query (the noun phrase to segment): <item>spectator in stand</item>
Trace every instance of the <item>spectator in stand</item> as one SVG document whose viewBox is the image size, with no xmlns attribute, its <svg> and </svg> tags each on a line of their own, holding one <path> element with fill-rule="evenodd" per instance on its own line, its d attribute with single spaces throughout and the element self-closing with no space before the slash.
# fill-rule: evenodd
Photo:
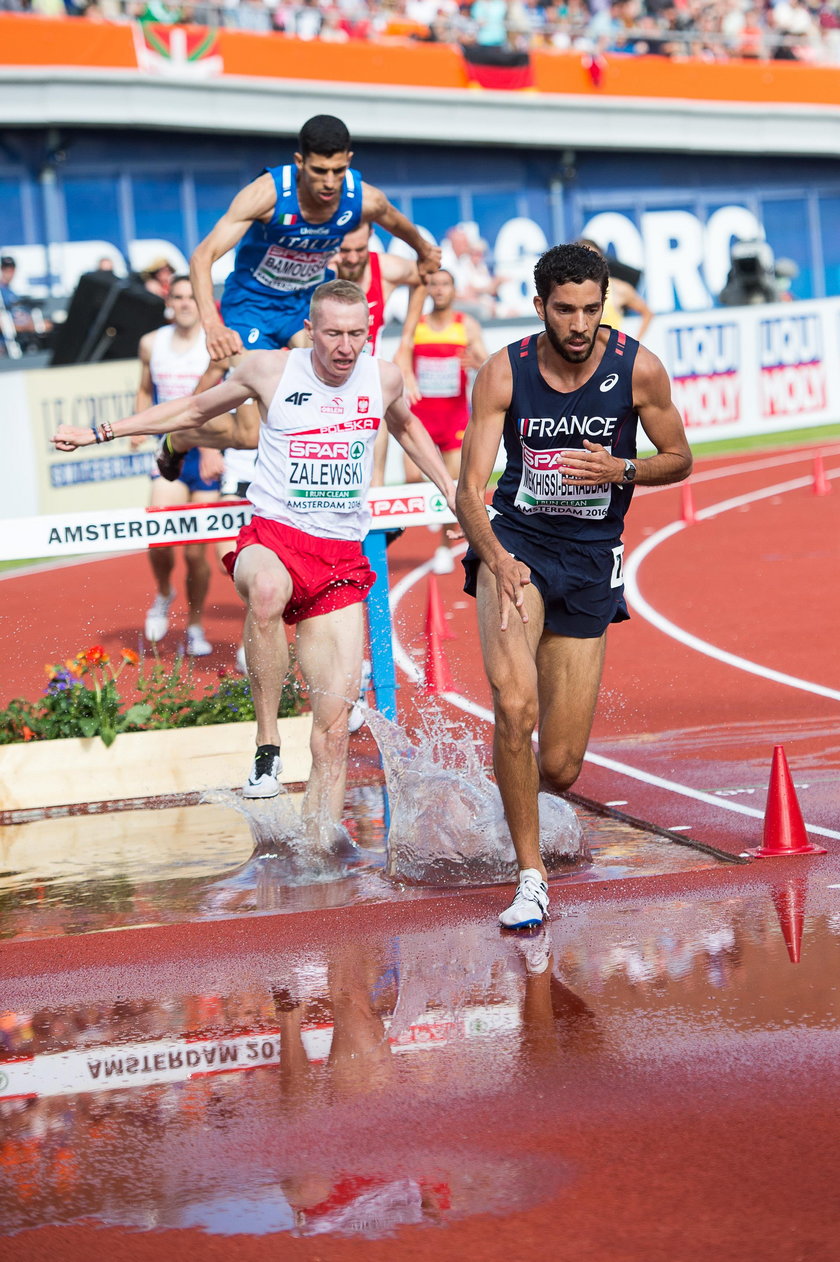
<svg viewBox="0 0 840 1262">
<path fill-rule="evenodd" d="M 775 59 L 808 60 L 811 52 L 819 46 L 819 29 L 810 10 L 803 0 L 780 0 L 771 10 L 771 21 L 779 39 L 773 55 Z"/>
<path fill-rule="evenodd" d="M 6 307 L 10 309 L 20 298 L 12 286 L 16 272 L 16 261 L 12 256 L 7 255 L 0 257 L 0 298 Z"/>
<path fill-rule="evenodd" d="M 449 229 L 442 244 L 442 267 L 453 276 L 461 305 L 479 319 L 493 318 L 496 308 L 496 297 L 501 281 L 493 276 L 487 262 L 488 244 L 480 238 L 477 223 L 469 221 L 458 224 Z"/>
<path fill-rule="evenodd" d="M 239 29 L 264 33 L 272 30 L 272 15 L 263 0 L 240 0 L 236 13 L 237 24 Z"/>
<path fill-rule="evenodd" d="M 476 43 L 482 46 L 504 48 L 507 44 L 507 0 L 474 0 L 471 9 L 471 16 L 476 28 Z"/>
<path fill-rule="evenodd" d="M 286 11 L 284 28 L 287 34 L 293 35 L 302 40 L 308 41 L 319 38 L 323 22 L 323 15 L 318 4 L 318 0 L 302 0 L 302 4 Z"/>
<path fill-rule="evenodd" d="M 167 258 L 162 256 L 151 261 L 141 273 L 141 278 L 146 289 L 166 301 L 168 297 L 170 285 L 175 274 L 175 270 Z"/>
</svg>

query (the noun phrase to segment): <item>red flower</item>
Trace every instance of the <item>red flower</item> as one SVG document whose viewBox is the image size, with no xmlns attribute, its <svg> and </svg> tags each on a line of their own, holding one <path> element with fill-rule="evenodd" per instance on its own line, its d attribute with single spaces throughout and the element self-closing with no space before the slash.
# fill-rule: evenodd
<svg viewBox="0 0 840 1262">
<path fill-rule="evenodd" d="M 24 724 L 22 727 L 22 732 L 24 741 L 29 741 L 35 738 L 35 734 L 32 730 L 28 725 Z"/>
<path fill-rule="evenodd" d="M 83 656 L 85 661 L 90 665 L 104 665 L 108 663 L 109 657 L 102 645 L 95 645 L 84 652 Z"/>
<path fill-rule="evenodd" d="M 131 649 L 123 648 L 121 651 L 121 655 L 124 661 L 132 665 L 137 665 L 139 662 L 139 656 L 137 652 Z"/>
</svg>

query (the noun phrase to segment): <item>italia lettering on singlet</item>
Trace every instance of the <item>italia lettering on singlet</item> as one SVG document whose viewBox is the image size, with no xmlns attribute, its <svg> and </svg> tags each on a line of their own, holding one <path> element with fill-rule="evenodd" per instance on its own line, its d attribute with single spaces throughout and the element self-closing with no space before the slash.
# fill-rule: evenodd
<svg viewBox="0 0 840 1262">
<path fill-rule="evenodd" d="M 373 448 L 383 413 L 378 360 L 361 354 L 348 381 L 338 388 L 324 384 L 312 369 L 312 350 L 298 349 L 290 351 L 287 365 L 260 432 L 256 471 L 248 493 L 258 515 L 328 538 L 363 539 L 371 520 L 366 498 L 373 471 Z"/>
<path fill-rule="evenodd" d="M 593 541 L 621 536 L 624 516 L 632 495 L 632 486 L 607 482 L 586 487 L 565 479 L 561 471 L 563 450 L 584 449 L 584 439 L 602 446 L 611 454 L 623 459 L 635 457 L 637 413 L 633 404 L 632 372 L 639 343 L 616 330 L 610 330 L 603 356 L 590 378 L 574 391 L 565 394 L 550 387 L 540 373 L 537 355 L 538 338 L 534 335 L 507 347 L 514 380 L 511 403 L 505 418 L 504 435 L 507 463 L 492 504 L 506 519 L 539 534 Z"/>
<path fill-rule="evenodd" d="M 255 293 L 296 293 L 314 288 L 327 278 L 327 266 L 346 235 L 359 226 L 362 212 L 362 180 L 358 171 L 348 170 L 345 175 L 340 201 L 333 215 L 325 223 L 314 224 L 304 219 L 298 199 L 296 167 L 290 164 L 267 170 L 274 182 L 277 196 L 275 210 L 270 223 L 253 222 L 237 247 L 234 266 L 226 284 L 226 297 L 230 297 L 238 288 Z"/>
</svg>

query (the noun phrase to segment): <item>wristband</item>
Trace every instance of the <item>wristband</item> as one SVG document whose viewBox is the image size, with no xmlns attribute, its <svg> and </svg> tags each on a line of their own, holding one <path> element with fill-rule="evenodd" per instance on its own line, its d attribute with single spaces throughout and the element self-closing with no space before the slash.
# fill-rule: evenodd
<svg viewBox="0 0 840 1262">
<path fill-rule="evenodd" d="M 105 442 L 115 441 L 115 435 L 111 425 L 107 420 L 100 425 L 99 430 L 101 437 L 100 441 Z"/>
<path fill-rule="evenodd" d="M 94 424 L 90 427 L 93 433 L 95 440 L 97 444 L 101 443 L 103 440 L 100 436 L 97 426 Z"/>
</svg>

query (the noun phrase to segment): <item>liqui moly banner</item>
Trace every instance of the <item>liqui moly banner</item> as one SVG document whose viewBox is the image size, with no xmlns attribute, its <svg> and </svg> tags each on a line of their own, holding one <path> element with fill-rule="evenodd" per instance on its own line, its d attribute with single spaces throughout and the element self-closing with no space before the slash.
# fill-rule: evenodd
<svg viewBox="0 0 840 1262">
<path fill-rule="evenodd" d="M 644 342 L 661 358 L 671 378 L 673 398 L 684 419 L 690 440 L 698 441 L 795 429 L 840 420 L 840 298 L 717 309 L 701 313 L 682 313 L 655 317 Z"/>
</svg>

